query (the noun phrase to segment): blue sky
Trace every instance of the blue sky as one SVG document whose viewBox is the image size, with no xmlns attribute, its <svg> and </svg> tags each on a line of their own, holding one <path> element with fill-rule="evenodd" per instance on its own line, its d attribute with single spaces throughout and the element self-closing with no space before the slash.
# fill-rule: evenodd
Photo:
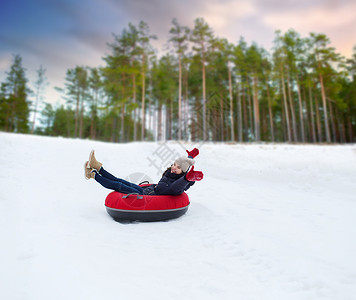
<svg viewBox="0 0 356 300">
<path fill-rule="evenodd" d="M 167 40 L 172 19 L 176 17 L 181 24 L 193 27 L 194 18 L 203 17 L 218 36 L 227 38 L 231 42 L 236 43 L 242 35 L 248 43 L 255 41 L 266 49 L 271 50 L 275 30 L 279 29 L 283 32 L 292 27 L 303 36 L 308 36 L 310 32 L 324 33 L 331 39 L 332 45 L 340 53 L 347 57 L 351 56 L 353 46 L 356 45 L 356 0 L 200 0 L 75 0 L 17 0 L 7 1 L 1 0 L 0 5 L 0 83 L 4 80 L 12 60 L 12 54 L 21 54 L 30 84 L 36 80 L 36 71 L 41 64 L 47 69 L 47 77 L 50 84 L 46 91 L 46 101 L 54 103 L 59 99 L 59 94 L 53 90 L 55 86 L 63 87 L 66 70 L 77 65 L 94 66 L 103 65 L 102 57 L 109 52 L 106 44 L 112 41 L 112 33 L 119 34 L 129 22 L 137 24 L 141 19 L 148 23 L 153 34 L 157 35 L 158 39 L 153 45 L 162 52 L 162 46 Z"/>
</svg>

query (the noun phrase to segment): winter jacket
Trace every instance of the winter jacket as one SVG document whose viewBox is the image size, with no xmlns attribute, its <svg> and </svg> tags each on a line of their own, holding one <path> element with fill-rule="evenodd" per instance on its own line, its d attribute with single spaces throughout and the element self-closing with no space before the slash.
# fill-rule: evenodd
<svg viewBox="0 0 356 300">
<path fill-rule="evenodd" d="M 195 182 L 188 181 L 185 177 L 185 174 L 179 174 L 171 173 L 171 169 L 169 168 L 168 168 L 163 175 L 158 184 L 153 186 L 153 190 L 155 195 L 179 195 L 190 188 Z M 150 187 L 144 188 L 144 194 L 153 194 L 152 191 L 152 186 L 148 186 Z"/>
</svg>

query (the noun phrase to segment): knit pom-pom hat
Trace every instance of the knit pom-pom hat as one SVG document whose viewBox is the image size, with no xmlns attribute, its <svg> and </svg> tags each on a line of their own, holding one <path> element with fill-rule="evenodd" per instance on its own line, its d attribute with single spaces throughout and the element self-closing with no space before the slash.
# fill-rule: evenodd
<svg viewBox="0 0 356 300">
<path fill-rule="evenodd" d="M 180 166 L 183 172 L 186 173 L 189 167 L 195 164 L 195 160 L 190 158 L 184 157 L 180 157 L 176 159 L 175 162 L 178 166 Z"/>
</svg>

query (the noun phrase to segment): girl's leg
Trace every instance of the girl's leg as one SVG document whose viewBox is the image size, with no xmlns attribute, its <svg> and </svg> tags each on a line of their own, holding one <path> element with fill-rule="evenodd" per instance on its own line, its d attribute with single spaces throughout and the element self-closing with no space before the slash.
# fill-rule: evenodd
<svg viewBox="0 0 356 300">
<path fill-rule="evenodd" d="M 104 169 L 103 166 L 102 166 L 99 171 L 99 174 L 108 179 L 115 181 L 117 181 L 118 178 L 113 175 Z"/>
<path fill-rule="evenodd" d="M 105 178 L 110 179 L 108 180 L 119 182 L 128 186 L 133 187 L 131 188 L 141 189 L 141 187 L 136 184 L 132 183 L 120 178 L 118 178 L 113 175 L 107 171 L 102 167 L 101 167 L 99 171 L 99 174 L 103 176 Z"/>
<path fill-rule="evenodd" d="M 132 186 L 126 184 L 120 181 L 117 181 L 111 180 L 102 176 L 97 173 L 95 173 L 95 175 L 94 179 L 104 187 L 110 189 L 123 193 L 137 193 L 141 195 L 143 194 L 143 190 L 140 186 L 133 184 L 131 184 Z"/>
</svg>

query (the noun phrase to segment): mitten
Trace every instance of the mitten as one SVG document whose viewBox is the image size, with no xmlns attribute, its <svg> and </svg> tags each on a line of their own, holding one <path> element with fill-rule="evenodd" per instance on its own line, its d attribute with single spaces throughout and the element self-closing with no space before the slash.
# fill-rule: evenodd
<svg viewBox="0 0 356 300">
<path fill-rule="evenodd" d="M 199 154 L 199 150 L 196 148 L 194 148 L 194 149 L 190 151 L 186 150 L 186 151 L 188 155 L 188 157 L 194 158 Z"/>
<path fill-rule="evenodd" d="M 199 181 L 203 179 L 203 173 L 200 171 L 194 171 L 194 166 L 192 166 L 190 170 L 185 176 L 188 181 Z"/>
</svg>

